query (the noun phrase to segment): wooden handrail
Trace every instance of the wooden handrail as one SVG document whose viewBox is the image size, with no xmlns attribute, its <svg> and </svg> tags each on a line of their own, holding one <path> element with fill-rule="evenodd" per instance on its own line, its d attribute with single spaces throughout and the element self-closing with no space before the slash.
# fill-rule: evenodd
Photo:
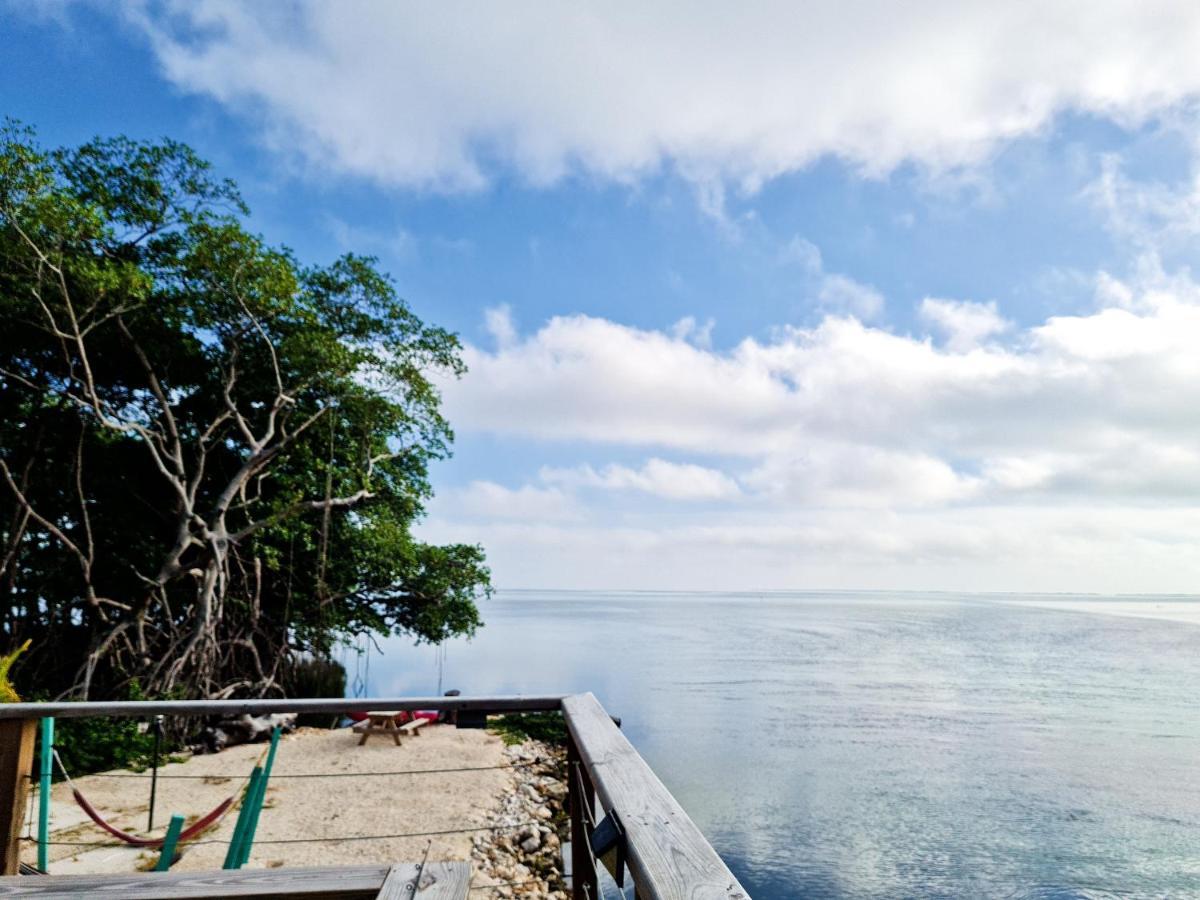
<svg viewBox="0 0 1200 900">
<path fill-rule="evenodd" d="M 599 798 L 604 814 L 616 811 L 626 837 L 627 862 L 639 900 L 749 900 L 749 896 L 700 831 L 590 692 L 565 698 L 561 704 L 572 742 Z"/>
<path fill-rule="evenodd" d="M 551 695 L 482 697 L 433 697 L 314 699 L 253 699 L 174 701 L 50 702 L 0 704 L 0 720 L 18 719 L 100 717 L 144 717 L 158 714 L 192 716 L 285 713 L 335 713 L 424 709 L 496 712 L 558 711 L 565 694 Z"/>
</svg>

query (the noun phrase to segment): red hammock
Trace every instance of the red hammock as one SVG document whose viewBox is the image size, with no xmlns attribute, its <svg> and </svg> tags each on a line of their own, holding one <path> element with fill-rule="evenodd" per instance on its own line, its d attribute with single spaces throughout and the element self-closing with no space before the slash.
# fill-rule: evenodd
<svg viewBox="0 0 1200 900">
<path fill-rule="evenodd" d="M 139 847 L 160 848 L 165 838 L 140 838 L 123 831 L 105 821 L 78 789 L 72 787 L 72 793 L 78 805 L 98 826 L 116 838 L 128 844 Z M 180 843 L 190 840 L 217 821 L 235 801 L 236 794 L 227 798 L 213 810 L 180 833 L 178 839 Z"/>
</svg>

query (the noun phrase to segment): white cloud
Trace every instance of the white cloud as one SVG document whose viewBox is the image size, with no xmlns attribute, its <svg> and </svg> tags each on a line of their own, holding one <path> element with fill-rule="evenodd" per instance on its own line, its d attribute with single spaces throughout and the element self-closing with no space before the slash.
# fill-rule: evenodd
<svg viewBox="0 0 1200 900">
<path fill-rule="evenodd" d="M 459 429 L 539 439 L 663 449 L 727 459 L 720 471 L 653 462 L 637 471 L 618 466 L 547 477 L 547 482 L 629 487 L 668 496 L 666 474 L 738 480 L 755 502 L 843 508 L 923 508 L 1047 501 L 1087 504 L 1103 497 L 1142 502 L 1200 503 L 1200 353 L 1200 288 L 1185 278 L 1160 276 L 1132 284 L 1107 277 L 1104 296 L 1120 296 L 1123 304 L 1084 315 L 1058 316 L 1014 334 L 1003 346 L 979 342 L 1007 325 L 993 306 L 934 301 L 923 308 L 948 337 L 945 347 L 831 315 L 811 329 L 781 328 L 771 340 L 746 339 L 730 350 L 708 349 L 675 335 L 584 316 L 562 317 L 494 352 L 468 346 L 469 376 L 445 387 L 448 414 Z"/>
<path fill-rule="evenodd" d="M 821 250 L 813 243 L 797 233 L 785 242 L 778 251 L 777 260 L 780 265 L 797 268 L 802 274 L 807 285 L 806 294 L 811 294 L 814 306 L 820 313 L 851 316 L 862 321 L 872 321 L 880 318 L 884 310 L 885 300 L 882 294 L 872 286 L 860 282 L 844 274 L 826 271 Z"/>
<path fill-rule="evenodd" d="M 993 305 L 934 301 L 924 311 L 946 340 L 896 334 L 849 318 L 829 316 L 811 328 L 780 327 L 769 339 L 746 339 L 728 350 L 696 346 L 686 335 L 642 329 L 588 316 L 557 317 L 495 352 L 467 347 L 471 372 L 462 382 L 446 385 L 447 412 L 466 440 L 473 431 L 559 443 L 559 453 L 584 445 L 592 458 L 607 446 L 648 451 L 646 464 L 543 468 L 528 491 L 559 491 L 580 513 L 573 521 L 531 516 L 464 517 L 439 495 L 428 533 L 485 542 L 502 584 L 536 586 L 702 588 L 861 587 L 966 590 L 1189 591 L 1200 581 L 1200 554 L 1191 552 L 1200 522 L 1200 285 L 1185 274 L 1168 275 L 1148 256 L 1128 280 L 1104 274 L 1095 280 L 1097 309 L 1017 329 Z M 988 341 L 1005 327 L 1004 342 Z M 703 499 L 699 508 L 678 501 Z"/>
<path fill-rule="evenodd" d="M 589 465 L 567 468 L 543 467 L 538 476 L 545 483 L 570 487 L 585 487 L 624 491 L 638 491 L 657 497 L 674 500 L 710 500 L 729 499 L 739 495 L 740 491 L 735 480 L 721 471 L 689 463 L 675 463 L 652 457 L 639 470 L 613 463 L 598 471 Z"/>
<path fill-rule="evenodd" d="M 706 349 L 711 348 L 712 340 L 712 332 L 715 326 L 714 318 L 708 318 L 703 324 L 699 324 L 693 316 L 687 316 L 675 323 L 671 329 L 671 334 L 675 339 L 686 341 L 698 347 Z"/>
<path fill-rule="evenodd" d="M 1122 171 L 1120 158 L 1112 153 L 1101 160 L 1101 172 L 1085 193 L 1103 214 L 1110 230 L 1118 237 L 1145 251 L 1157 252 L 1181 246 L 1194 247 L 1195 238 L 1200 235 L 1200 155 L 1194 147 L 1191 170 L 1183 183 L 1169 184 L 1158 181 L 1144 181 L 1131 178 Z"/>
<path fill-rule="evenodd" d="M 507 304 L 502 304 L 485 310 L 485 328 L 495 341 L 497 346 L 502 349 L 511 345 L 517 340 L 517 331 L 512 316 L 511 307 Z"/>
<path fill-rule="evenodd" d="M 874 287 L 860 283 L 844 275 L 832 274 L 822 277 L 817 297 L 819 307 L 822 311 L 850 315 L 862 321 L 870 321 L 878 318 L 884 310 L 884 298 Z"/>
<path fill-rule="evenodd" d="M 474 523 L 439 517 L 424 527 L 424 538 L 442 541 L 478 541 L 485 545 L 498 583 L 506 587 L 729 590 L 740 591 L 807 588 L 993 591 L 1193 592 L 1200 579 L 1200 555 L 1190 551 L 1200 529 L 1200 510 L 1125 505 L 1119 508 L 976 508 L 918 513 L 798 511 L 789 516 L 754 513 L 752 518 L 727 518 L 709 523 L 583 523 L 569 526 L 532 519 Z"/>
<path fill-rule="evenodd" d="M 784 244 L 779 254 L 779 259 L 781 263 L 796 265 L 809 274 L 820 275 L 823 269 L 823 261 L 821 251 L 814 243 L 799 235 L 795 235 Z"/>
<path fill-rule="evenodd" d="M 919 316 L 944 336 L 947 349 L 957 352 L 964 352 L 973 349 L 989 338 L 1009 330 L 1012 325 L 999 314 L 994 300 L 986 303 L 925 298 L 918 308 Z"/>
<path fill-rule="evenodd" d="M 482 519 L 491 520 L 510 519 L 552 522 L 577 519 L 580 512 L 570 497 L 555 487 L 544 488 L 527 485 L 514 490 L 488 480 L 476 480 L 461 488 L 446 490 L 438 502 L 453 508 L 456 515 L 470 519 Z"/>
<path fill-rule="evenodd" d="M 1160 113 L 1200 93 L 1200 6 L 1178 0 L 944 3 L 926 0 L 901 7 L 878 0 L 832 0 L 802 4 L 779 2 L 720 6 L 673 2 L 589 6 L 523 2 L 463 7 L 383 2 L 252 4 L 223 0 L 179 0 L 124 8 L 147 36 L 168 80 L 245 112 L 273 145 L 319 165 L 392 184 L 457 190 L 484 187 L 497 171 L 515 171 L 533 183 L 549 183 L 576 171 L 625 182 L 670 165 L 700 186 L 704 207 L 724 216 L 722 181 L 749 188 L 829 154 L 874 175 L 907 161 L 945 170 L 984 159 L 999 143 L 1044 129 L 1061 110 L 1078 111 L 1129 124 Z"/>
</svg>

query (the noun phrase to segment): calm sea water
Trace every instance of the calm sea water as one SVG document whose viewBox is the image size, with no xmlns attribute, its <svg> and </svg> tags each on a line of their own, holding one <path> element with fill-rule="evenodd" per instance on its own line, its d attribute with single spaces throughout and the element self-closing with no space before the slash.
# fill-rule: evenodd
<svg viewBox="0 0 1200 900">
<path fill-rule="evenodd" d="M 485 604 L 486 626 L 473 641 L 450 643 L 445 650 L 444 684 L 470 694 L 592 691 L 624 724 L 624 730 L 757 900 L 780 898 L 987 897 L 1025 898 L 1200 897 L 1200 626 L 1095 613 L 1096 598 L 1058 598 L 1060 609 L 1031 608 L 1007 598 L 960 595 L 505 592 Z M 370 664 L 370 691 L 377 694 L 432 693 L 437 685 L 437 651 L 391 640 Z"/>
</svg>

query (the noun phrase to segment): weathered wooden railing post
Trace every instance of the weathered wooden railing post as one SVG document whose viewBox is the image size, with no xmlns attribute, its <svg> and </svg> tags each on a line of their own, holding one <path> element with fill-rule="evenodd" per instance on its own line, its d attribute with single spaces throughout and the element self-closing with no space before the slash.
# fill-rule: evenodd
<svg viewBox="0 0 1200 900">
<path fill-rule="evenodd" d="M 571 829 L 571 858 L 572 900 L 599 900 L 598 875 L 590 848 L 590 837 L 589 820 L 594 819 L 594 792 L 574 739 L 568 735 L 568 798 Z"/>
<path fill-rule="evenodd" d="M 20 857 L 20 838 L 28 794 L 37 726 L 37 718 L 0 720 L 0 826 L 4 840 L 4 875 L 19 875 Z"/>
<path fill-rule="evenodd" d="M 604 832 L 606 818 L 618 817 L 609 825 L 608 834 L 624 852 L 618 851 L 617 859 L 623 858 L 639 900 L 750 900 L 748 894 L 696 826 L 591 693 L 568 696 L 561 703 L 572 746 L 578 754 L 579 769 L 592 777 L 587 791 L 596 797 L 596 819 Z"/>
</svg>

